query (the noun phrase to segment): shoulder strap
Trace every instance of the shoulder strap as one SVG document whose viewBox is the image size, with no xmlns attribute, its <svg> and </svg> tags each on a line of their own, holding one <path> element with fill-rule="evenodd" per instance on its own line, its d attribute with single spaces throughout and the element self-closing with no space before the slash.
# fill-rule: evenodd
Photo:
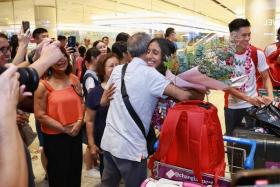
<svg viewBox="0 0 280 187">
<path fill-rule="evenodd" d="M 250 47 L 251 49 L 251 58 L 255 66 L 256 72 L 259 70 L 257 70 L 258 64 L 258 59 L 257 52 L 257 48 L 251 45 Z"/>
<path fill-rule="evenodd" d="M 141 120 L 133 108 L 129 100 L 129 97 L 127 93 L 125 84 L 124 79 L 125 72 L 128 65 L 129 64 L 125 64 L 122 69 L 121 82 L 121 91 L 123 100 L 126 107 L 129 113 L 141 131 L 142 133 L 145 138 L 147 137 L 146 135 L 144 126 Z"/>
<path fill-rule="evenodd" d="M 100 82 L 97 80 L 96 79 L 91 73 L 88 73 L 84 75 L 82 79 L 82 86 L 84 97 L 87 98 L 88 93 L 86 87 L 86 81 L 89 77 L 93 78 L 95 85 L 95 86 L 99 84 Z"/>
<path fill-rule="evenodd" d="M 47 80 L 41 80 L 41 83 L 46 87 L 49 92 L 53 91 L 54 90 L 52 86 L 49 84 Z"/>
<path fill-rule="evenodd" d="M 84 75 L 83 79 L 82 83 L 83 81 L 83 85 L 85 85 L 86 80 L 90 77 L 93 78 L 95 85 L 98 85 L 99 83 L 99 81 L 95 78 L 93 74 L 89 73 L 88 73 Z"/>
</svg>

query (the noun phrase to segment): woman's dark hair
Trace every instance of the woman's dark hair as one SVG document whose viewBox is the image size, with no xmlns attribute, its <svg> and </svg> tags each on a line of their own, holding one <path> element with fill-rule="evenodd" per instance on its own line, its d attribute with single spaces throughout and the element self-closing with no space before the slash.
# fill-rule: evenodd
<svg viewBox="0 0 280 187">
<path fill-rule="evenodd" d="M 107 59 L 113 58 L 113 57 L 118 59 L 118 57 L 113 53 L 107 53 L 107 54 L 101 57 L 97 63 L 97 65 L 96 72 L 99 79 L 101 83 L 105 80 L 105 70 L 106 62 L 109 60 Z"/>
<path fill-rule="evenodd" d="M 102 40 L 98 40 L 93 43 L 93 47 L 97 48 L 95 47 L 99 44 L 98 43 L 102 42 L 103 44 L 104 42 Z"/>
<path fill-rule="evenodd" d="M 85 64 L 87 60 L 88 63 L 91 63 L 92 61 L 92 57 L 95 58 L 96 58 L 101 54 L 100 50 L 99 50 L 95 47 L 91 47 L 93 48 L 89 48 L 86 53 L 85 56 L 85 57 L 82 63 L 82 70 L 80 82 L 83 82 L 83 77 L 87 69 Z"/>
<path fill-rule="evenodd" d="M 161 61 L 158 67 L 155 68 L 162 74 L 165 75 L 165 73 L 167 69 L 164 64 L 164 62 L 168 59 L 166 58 L 171 56 L 171 55 L 176 53 L 176 48 L 174 44 L 170 41 L 168 39 L 162 38 L 155 38 L 150 41 L 148 47 L 151 43 L 155 42 L 158 43 L 159 46 L 161 50 Z"/>
<path fill-rule="evenodd" d="M 80 46 L 78 49 L 78 51 L 80 55 L 80 56 L 84 58 L 85 57 L 86 49 L 84 46 Z"/>
<path fill-rule="evenodd" d="M 0 38 L 3 38 L 8 40 L 8 39 L 7 35 L 1 32 L 0 33 Z"/>
<path fill-rule="evenodd" d="M 67 67 L 65 71 L 65 74 L 68 75 L 71 73 L 72 73 L 72 65 L 70 63 L 70 57 L 68 53 L 67 53 L 65 48 L 61 47 L 60 49 L 62 53 L 67 59 L 68 66 Z M 50 67 L 47 72 L 47 75 L 45 76 L 49 77 L 51 76 L 53 72 L 52 67 Z"/>
<path fill-rule="evenodd" d="M 127 53 L 127 42 L 119 41 L 120 42 L 115 42 L 112 46 L 112 52 L 116 54 L 119 60 L 122 60 L 124 58 L 123 53 Z"/>
</svg>

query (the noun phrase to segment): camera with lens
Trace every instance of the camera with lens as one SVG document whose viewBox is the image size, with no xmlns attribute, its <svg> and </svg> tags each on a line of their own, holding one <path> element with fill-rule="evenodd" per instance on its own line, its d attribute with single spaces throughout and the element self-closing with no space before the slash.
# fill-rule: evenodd
<svg viewBox="0 0 280 187">
<path fill-rule="evenodd" d="M 23 68 L 18 68 L 17 72 L 20 74 L 19 81 L 20 85 L 24 85 L 26 86 L 25 91 L 32 92 L 33 92 L 37 89 L 39 82 L 39 76 L 37 72 L 34 68 L 25 67 Z M 0 67 L 0 76 L 7 68 L 5 67 Z"/>
</svg>

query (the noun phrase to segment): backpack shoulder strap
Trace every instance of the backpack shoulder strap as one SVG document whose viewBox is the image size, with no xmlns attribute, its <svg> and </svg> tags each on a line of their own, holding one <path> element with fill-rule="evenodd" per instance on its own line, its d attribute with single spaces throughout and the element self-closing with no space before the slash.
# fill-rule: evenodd
<svg viewBox="0 0 280 187">
<path fill-rule="evenodd" d="M 100 82 L 95 78 L 93 74 L 89 73 L 88 73 L 84 75 L 82 79 L 82 87 L 84 95 L 85 99 L 86 98 L 88 93 L 87 92 L 86 85 L 86 81 L 89 77 L 93 79 L 95 84 L 95 86 L 99 84 Z"/>
<path fill-rule="evenodd" d="M 93 78 L 95 85 L 98 85 L 99 83 L 99 81 L 95 78 L 93 74 L 89 73 L 88 73 L 84 75 L 82 83 L 83 83 L 83 86 L 85 86 L 86 81 L 89 77 Z"/>
<path fill-rule="evenodd" d="M 258 59 L 257 50 L 258 50 L 255 46 L 251 45 L 250 47 L 251 51 L 251 58 L 255 66 L 256 72 L 257 72 L 258 63 Z"/>
<path fill-rule="evenodd" d="M 159 158 L 163 158 L 166 155 L 176 134 L 176 131 L 177 125 L 181 116 L 183 112 L 181 111 L 177 111 L 174 109 L 170 108 L 168 111 L 168 113 L 163 123 L 163 127 L 161 131 L 161 134 L 159 140 L 159 145 L 158 154 Z M 185 114 L 186 116 L 186 113 Z M 162 145 L 164 146 L 161 146 Z"/>
</svg>

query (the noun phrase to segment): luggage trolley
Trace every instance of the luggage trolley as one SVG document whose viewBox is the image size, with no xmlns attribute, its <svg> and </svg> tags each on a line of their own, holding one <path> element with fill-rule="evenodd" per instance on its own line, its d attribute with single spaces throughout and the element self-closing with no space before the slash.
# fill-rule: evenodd
<svg viewBox="0 0 280 187">
<path fill-rule="evenodd" d="M 162 179 L 166 179 L 174 181 L 181 182 L 182 186 L 210 186 L 214 185 L 214 176 L 210 174 L 205 174 L 207 173 L 202 174 L 202 184 L 198 184 L 198 181 L 193 173 L 191 169 L 182 168 L 175 166 L 155 161 L 154 168 L 155 179 L 158 180 Z M 254 168 L 254 156 L 256 149 L 256 141 L 243 138 L 224 136 L 223 138 L 226 143 L 232 143 L 236 144 L 247 145 L 250 147 L 250 151 L 247 157 L 246 150 L 233 146 L 225 146 L 226 150 L 232 149 L 234 151 L 241 151 L 243 154 L 242 166 L 228 166 L 228 171 L 227 171 L 230 175 L 225 174 L 225 177 L 219 177 L 218 182 L 219 187 L 231 187 L 231 178 L 234 174 L 232 169 L 235 168 L 249 170 Z M 145 187 L 148 181 L 154 179 L 148 179 L 144 181 L 141 187 Z M 158 141 L 153 148 L 157 149 L 158 145 Z M 235 158 L 230 158 L 233 159 Z"/>
</svg>

